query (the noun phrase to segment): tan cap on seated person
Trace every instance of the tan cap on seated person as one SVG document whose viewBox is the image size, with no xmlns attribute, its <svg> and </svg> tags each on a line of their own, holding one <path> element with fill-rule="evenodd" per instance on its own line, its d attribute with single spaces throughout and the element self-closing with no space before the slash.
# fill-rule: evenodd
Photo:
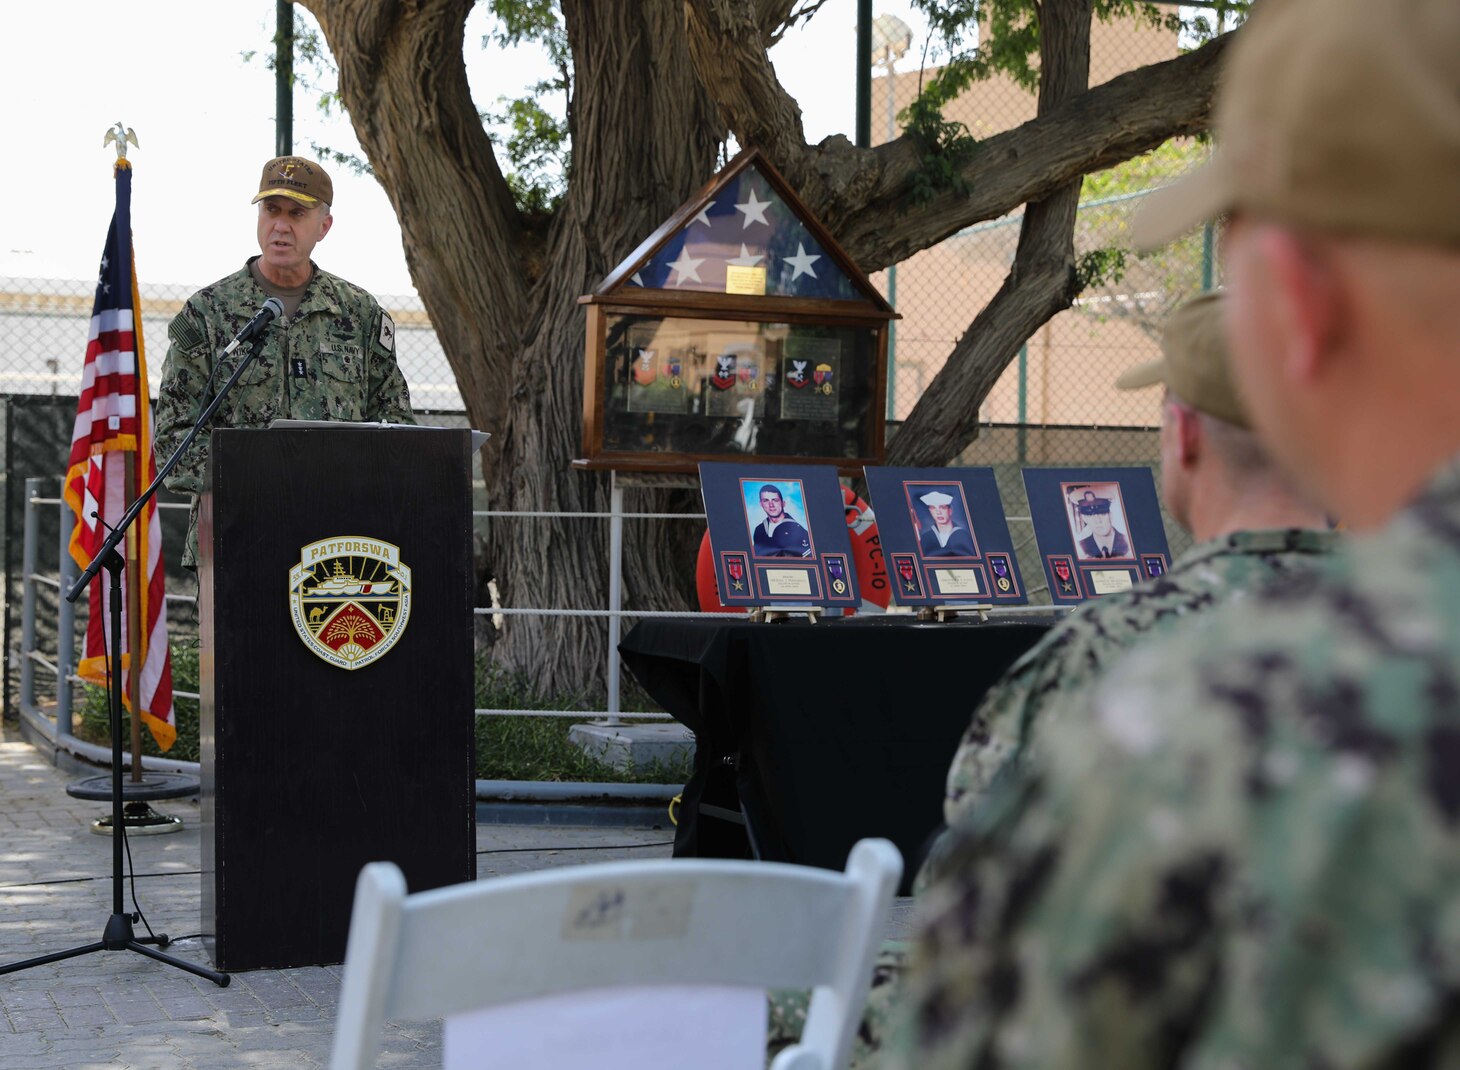
<svg viewBox="0 0 1460 1070">
<path fill-rule="evenodd" d="M 1163 383 L 1183 402 L 1200 412 L 1239 427 L 1248 428 L 1249 422 L 1229 377 L 1221 291 L 1212 291 L 1198 296 L 1177 309 L 1168 320 L 1162 339 L 1162 358 L 1130 369 L 1115 382 L 1117 389 L 1132 390 Z"/>
<path fill-rule="evenodd" d="M 318 162 L 296 156 L 271 158 L 264 166 L 258 193 L 250 203 L 255 203 L 269 196 L 285 196 L 312 208 L 320 203 L 334 204 L 332 180 Z"/>
</svg>

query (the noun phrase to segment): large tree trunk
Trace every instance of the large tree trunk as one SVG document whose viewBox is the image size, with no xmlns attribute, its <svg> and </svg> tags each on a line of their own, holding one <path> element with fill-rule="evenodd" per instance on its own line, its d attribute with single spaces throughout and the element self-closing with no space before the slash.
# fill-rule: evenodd
<svg viewBox="0 0 1460 1070">
<path fill-rule="evenodd" d="M 961 229 L 1030 202 L 1014 270 L 1001 293 L 976 321 L 898 439 L 896 459 L 934 462 L 949 458 L 975 425 L 978 403 L 1023 339 L 1074 296 L 1069 235 L 1081 176 L 1205 127 L 1225 39 L 1085 92 L 1090 0 L 1046 0 L 1041 6 L 1046 49 L 1040 115 L 1022 128 L 984 140 L 962 172 L 971 194 L 944 193 L 912 206 L 908 193 L 920 165 L 918 149 L 904 138 L 876 149 L 856 149 L 841 137 L 806 146 L 795 105 L 776 80 L 764 48 L 784 26 L 796 0 L 562 0 L 577 87 L 570 111 L 573 161 L 565 202 L 549 221 L 524 219 L 516 208 L 470 97 L 462 54 L 464 23 L 474 0 L 301 0 L 317 16 L 340 69 L 340 90 L 360 141 L 399 217 L 408 264 L 454 371 L 473 425 L 495 432 L 484 464 L 491 505 L 502 510 L 602 511 L 607 507 L 607 477 L 570 468 L 580 449 L 584 316 L 576 302 L 714 171 L 728 127 L 743 145 L 761 147 L 866 271 L 882 268 Z M 485 530 L 488 563 L 508 607 L 602 608 L 606 604 L 608 528 L 604 520 L 495 519 Z M 542 690 L 585 689 L 602 682 L 606 632 L 601 620 L 508 617 L 498 657 Z M 695 526 L 636 521 L 625 543 L 627 604 L 635 609 L 686 606 Z M 669 497 L 639 493 L 629 504 L 657 512 Z"/>
<path fill-rule="evenodd" d="M 725 132 L 689 64 L 679 0 L 643 0 L 630 4 L 567 0 L 562 4 L 579 88 L 568 115 L 574 152 L 567 195 L 544 234 L 532 233 L 516 213 L 466 89 L 461 31 L 470 0 L 432 0 L 414 5 L 384 5 L 366 0 L 309 0 L 341 65 L 340 87 L 361 142 L 401 218 L 409 266 L 453 366 L 473 423 L 495 433 L 483 467 L 493 510 L 596 512 L 609 508 L 608 476 L 570 467 L 580 453 L 585 318 L 577 302 L 715 170 Z M 604 609 L 607 602 L 609 524 L 594 519 L 502 518 L 484 527 L 487 565 L 508 607 Z M 603 681 L 607 632 L 603 619 L 508 616 L 494 657 L 540 690 L 591 689 Z M 634 521 L 623 562 L 629 607 L 685 606 L 692 587 L 693 548 L 701 529 L 685 522 Z M 637 492 L 630 504 L 647 512 L 688 508 L 692 497 Z"/>
</svg>

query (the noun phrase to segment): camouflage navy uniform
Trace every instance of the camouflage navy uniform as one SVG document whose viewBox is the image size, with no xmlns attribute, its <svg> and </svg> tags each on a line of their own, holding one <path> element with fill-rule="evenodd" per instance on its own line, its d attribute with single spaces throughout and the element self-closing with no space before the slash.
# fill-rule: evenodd
<svg viewBox="0 0 1460 1070">
<path fill-rule="evenodd" d="M 1126 590 L 1085 603 L 1026 653 L 982 700 L 949 769 L 944 819 L 951 828 L 961 823 L 1003 763 L 1023 750 L 1032 737 L 1035 718 L 1060 705 L 1063 698 L 1081 695 L 1093 680 L 1140 641 L 1226 599 L 1237 598 L 1288 575 L 1318 567 L 1337 543 L 1333 532 L 1295 529 L 1237 532 L 1193 546 L 1161 576 Z"/>
<path fill-rule="evenodd" d="M 956 873 L 927 892 L 925 918 L 884 1057 L 895 1068 L 1119 1066 L 1125 1068 L 1411 1068 L 1460 1065 L 1460 544 L 1460 462 L 1457 458 L 1380 533 L 1351 542 L 1322 569 L 1212 613 L 1149 645 L 1107 673 L 1085 712 L 1043 735 L 1023 774 L 1005 778 L 974 813 Z"/>
<path fill-rule="evenodd" d="M 1046 724 L 1064 699 L 1082 694 L 1092 681 L 1141 640 L 1223 600 L 1242 597 L 1255 588 L 1319 567 L 1337 544 L 1334 532 L 1295 529 L 1237 532 L 1192 547 L 1161 577 L 1082 605 L 1025 654 L 983 700 L 950 768 L 945 813 L 951 828 L 963 824 L 1000 767 L 1027 744 L 1037 715 Z M 850 1066 L 866 1066 L 884 1038 L 889 1010 L 896 998 L 907 954 L 903 945 L 888 945 L 879 958 Z M 776 991 L 770 997 L 771 1054 L 798 1040 L 809 1001 L 806 992 Z M 954 836 L 946 833 L 931 850 L 917 881 L 920 892 L 939 873 Z"/>
<path fill-rule="evenodd" d="M 413 423 L 408 388 L 396 362 L 394 322 L 368 292 L 316 267 L 296 313 L 273 324 L 264 334 L 256 356 L 212 418 L 212 427 L 258 428 L 278 418 Z M 155 453 L 159 467 L 172 455 L 206 404 L 228 379 L 248 348 L 242 345 L 217 369 L 210 389 L 207 382 L 216 356 L 261 307 L 268 295 L 245 268 L 193 294 L 169 326 L 170 346 L 163 371 L 156 410 Z M 165 482 L 171 490 L 194 495 L 183 564 L 195 568 L 197 540 L 197 498 L 205 484 L 209 443 L 206 427 Z"/>
</svg>

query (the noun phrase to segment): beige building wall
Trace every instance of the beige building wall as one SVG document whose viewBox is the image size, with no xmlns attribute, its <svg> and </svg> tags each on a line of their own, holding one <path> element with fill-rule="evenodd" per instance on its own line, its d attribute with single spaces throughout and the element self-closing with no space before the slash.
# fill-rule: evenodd
<svg viewBox="0 0 1460 1070">
<path fill-rule="evenodd" d="M 1117 287 L 1090 294 L 1076 309 L 1059 314 L 1027 343 L 1021 391 L 1020 362 L 1011 363 L 981 409 L 981 421 L 1090 425 L 1152 425 L 1159 422 L 1159 401 L 1154 391 L 1127 394 L 1115 391 L 1112 384 L 1122 371 L 1158 355 L 1157 341 L 1143 318 L 1127 315 L 1140 298 Z M 1013 259 L 1019 228 L 1018 215 L 979 224 L 897 265 L 894 305 L 903 318 L 895 325 L 895 380 L 891 389 L 891 418 L 903 420 L 943 365 L 952 348 L 1003 283 Z M 1177 33 L 1139 20 L 1123 19 L 1108 23 L 1097 21 L 1092 30 L 1091 85 L 1098 84 L 1141 66 L 1177 57 Z M 947 117 L 964 124 L 977 139 L 1011 129 L 1036 115 L 1036 98 L 1004 75 L 973 85 L 946 110 Z M 894 113 L 915 98 L 921 76 L 916 72 L 872 79 L 872 140 L 877 144 L 900 132 L 900 124 L 889 124 L 888 91 L 892 89 Z M 1119 243 L 1123 224 L 1106 210 L 1098 225 L 1083 218 L 1077 226 L 1076 254 Z M 888 294 L 888 272 L 872 275 L 872 281 Z M 1132 282 L 1141 285 L 1140 271 Z"/>
</svg>

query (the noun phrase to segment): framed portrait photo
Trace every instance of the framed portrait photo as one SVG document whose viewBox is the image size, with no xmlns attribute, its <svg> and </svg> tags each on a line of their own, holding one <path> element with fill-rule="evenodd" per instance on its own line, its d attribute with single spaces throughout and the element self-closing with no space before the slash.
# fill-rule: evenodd
<svg viewBox="0 0 1460 1070">
<path fill-rule="evenodd" d="M 1163 573 L 1170 557 L 1152 474 L 1148 468 L 1026 469 L 1023 474 L 1038 545 L 1054 604 L 1073 604 L 1123 591 Z"/>
<path fill-rule="evenodd" d="M 703 461 L 699 466 L 718 593 L 722 605 L 751 608 L 783 605 L 855 608 L 861 604 L 840 487 L 835 471 L 823 465 L 753 466 Z"/>
<path fill-rule="evenodd" d="M 956 604 L 1025 604 L 1027 599 L 992 468 L 940 468 L 918 469 L 868 467 L 865 471 L 895 600 L 902 605 L 922 606 Z"/>
</svg>

